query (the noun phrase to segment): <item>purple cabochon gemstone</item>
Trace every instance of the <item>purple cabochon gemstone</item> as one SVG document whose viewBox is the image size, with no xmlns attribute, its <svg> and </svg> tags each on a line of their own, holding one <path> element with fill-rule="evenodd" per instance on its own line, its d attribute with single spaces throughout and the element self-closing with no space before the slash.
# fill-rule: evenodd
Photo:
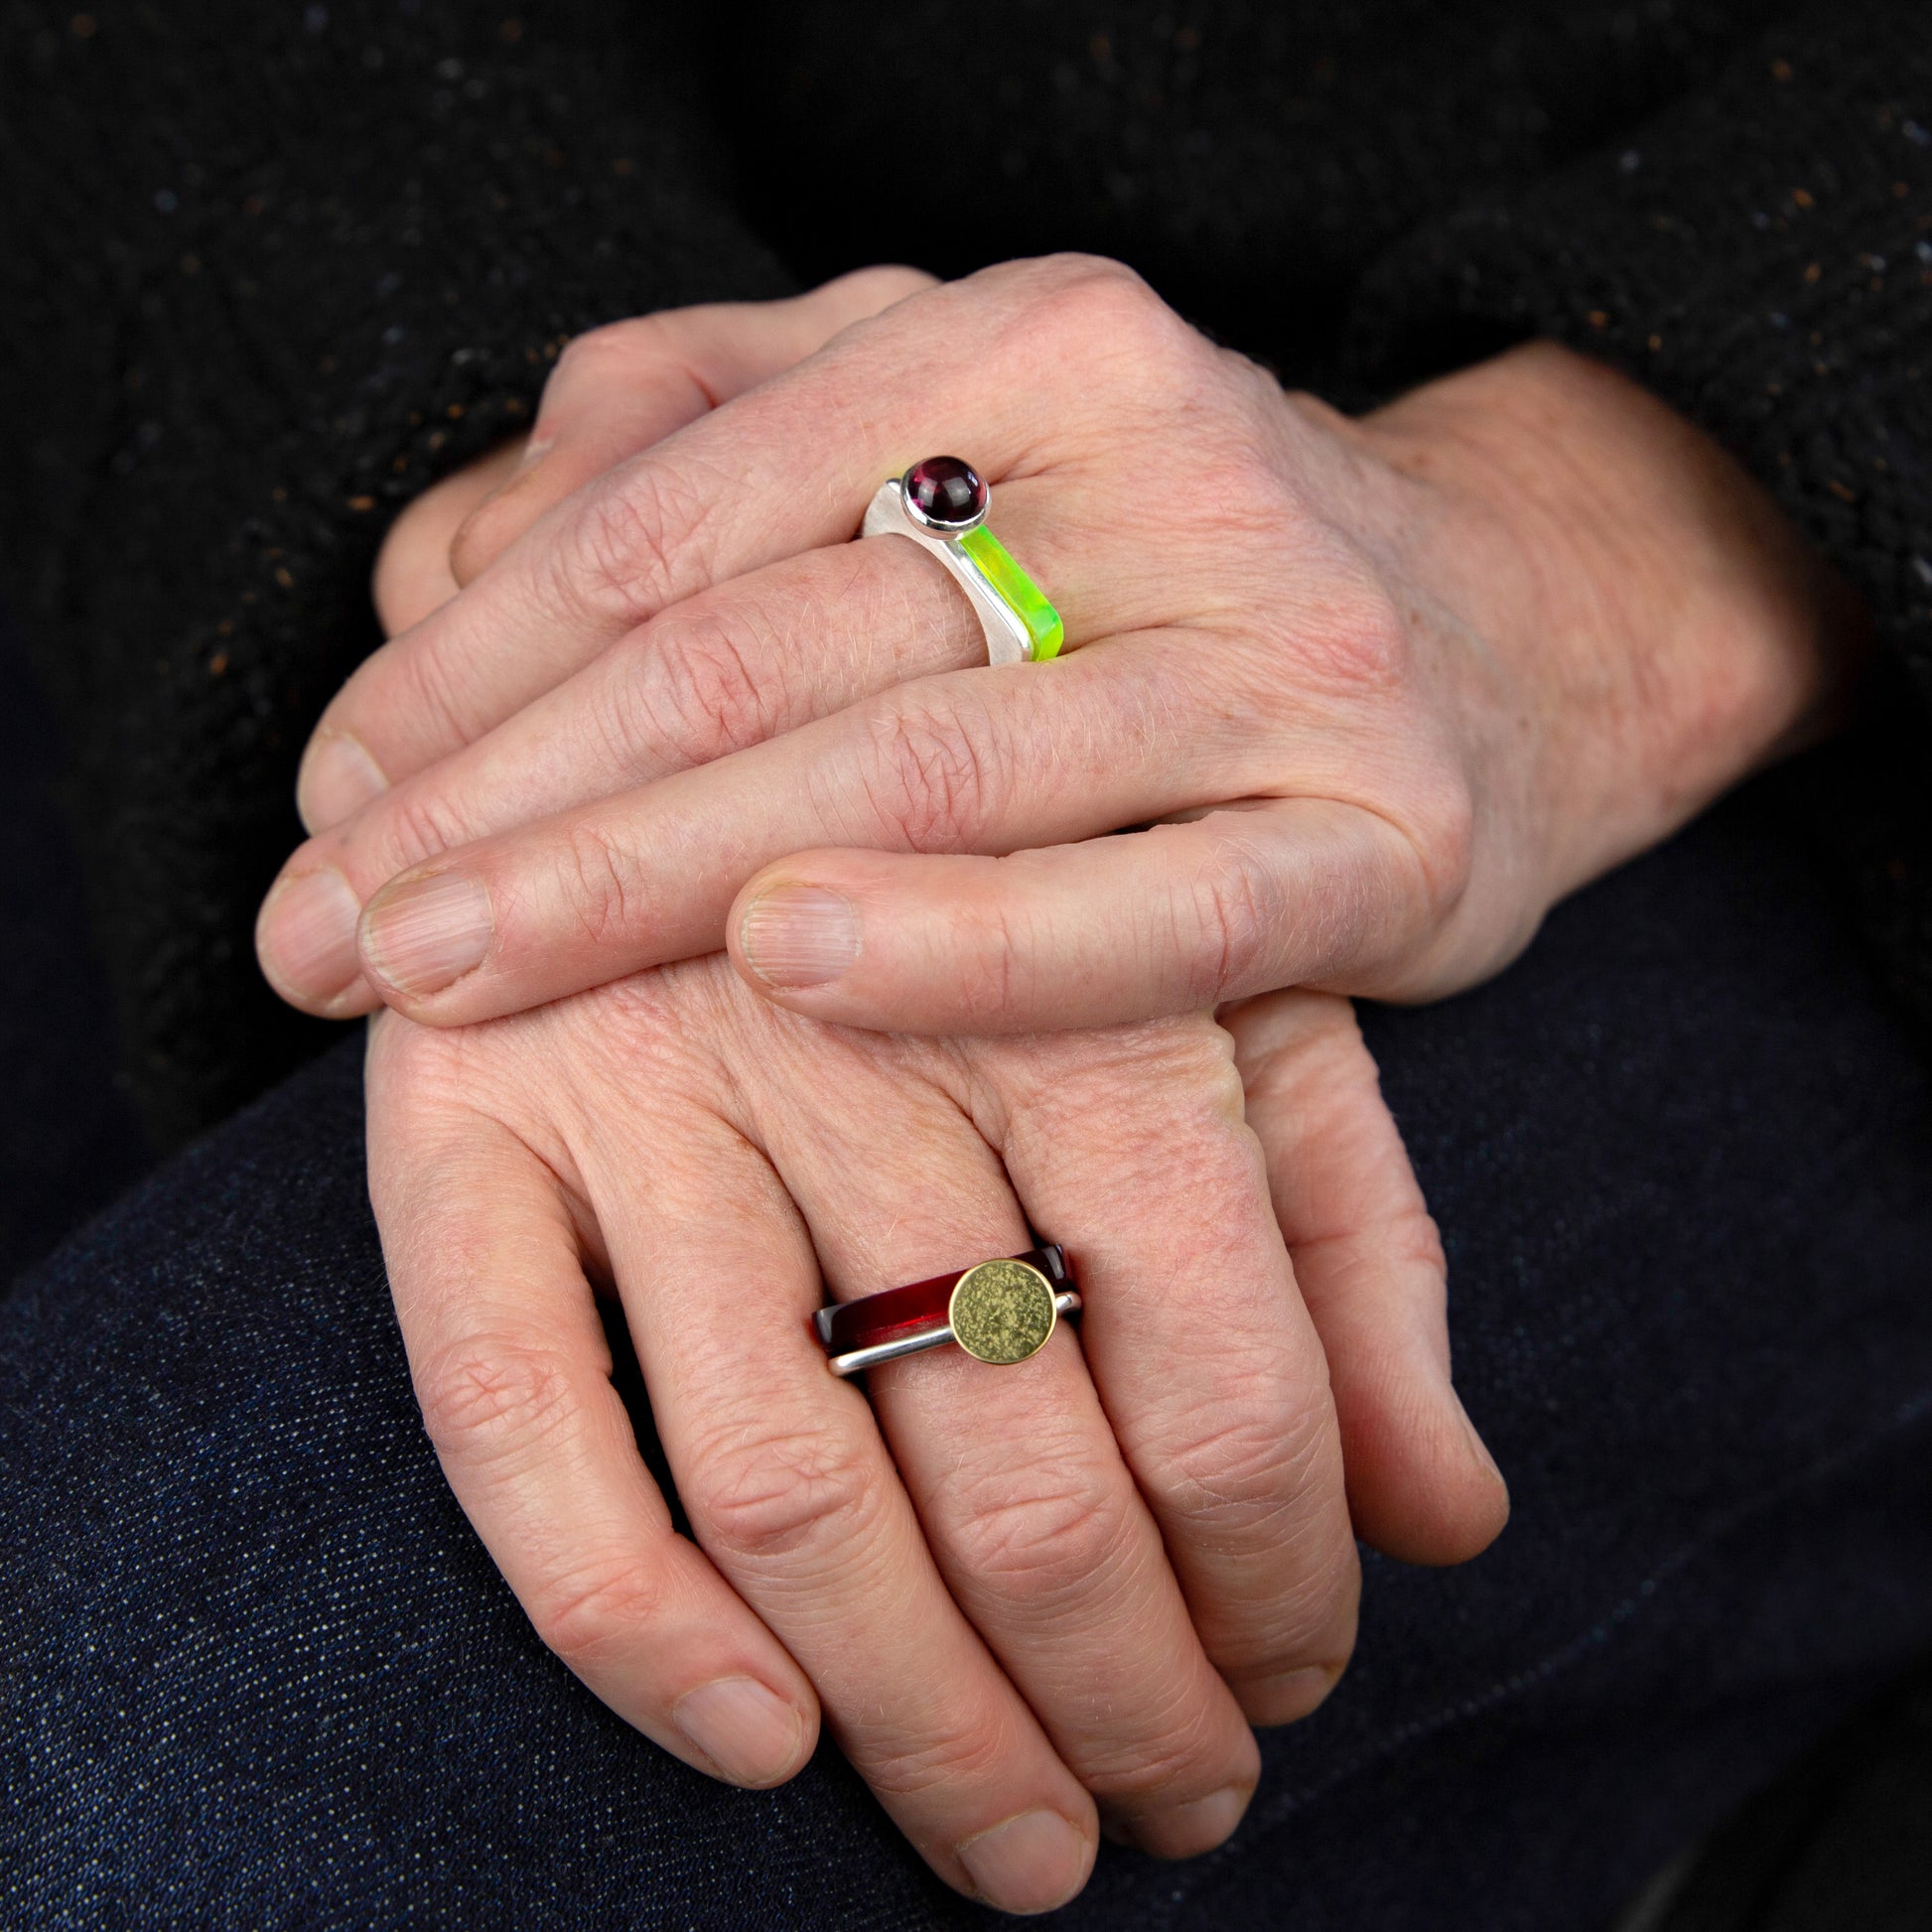
<svg viewBox="0 0 1932 1932">
<path fill-rule="evenodd" d="M 985 513 L 989 499 L 988 486 L 969 464 L 955 457 L 939 456 L 923 460 L 906 473 L 902 485 L 908 502 L 931 524 L 964 528 L 975 524 Z"/>
</svg>

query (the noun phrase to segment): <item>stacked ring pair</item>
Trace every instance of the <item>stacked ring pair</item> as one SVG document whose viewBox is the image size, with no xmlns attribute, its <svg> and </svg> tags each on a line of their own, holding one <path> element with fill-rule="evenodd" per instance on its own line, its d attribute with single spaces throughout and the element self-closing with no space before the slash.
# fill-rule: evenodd
<svg viewBox="0 0 1932 1932">
<path fill-rule="evenodd" d="M 996 1259 L 817 1311 L 813 1321 L 834 1373 L 846 1377 L 886 1361 L 953 1342 L 984 1363 L 1006 1366 L 1028 1360 L 1047 1344 L 1060 1315 L 1077 1311 L 1081 1305 L 1062 1247 L 1050 1244 L 1021 1255 Z"/>
</svg>

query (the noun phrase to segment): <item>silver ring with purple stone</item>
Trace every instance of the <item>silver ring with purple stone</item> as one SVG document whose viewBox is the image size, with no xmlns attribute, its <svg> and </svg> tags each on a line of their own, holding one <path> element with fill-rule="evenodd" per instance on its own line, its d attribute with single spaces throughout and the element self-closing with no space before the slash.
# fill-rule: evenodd
<svg viewBox="0 0 1932 1932">
<path fill-rule="evenodd" d="M 991 490 L 977 472 L 960 458 L 941 456 L 926 459 L 881 485 L 867 508 L 861 536 L 898 535 L 916 542 L 937 558 L 970 600 L 985 635 L 990 665 L 1045 660 L 1057 654 L 1065 638 L 1061 619 L 1037 586 L 987 526 Z"/>
</svg>

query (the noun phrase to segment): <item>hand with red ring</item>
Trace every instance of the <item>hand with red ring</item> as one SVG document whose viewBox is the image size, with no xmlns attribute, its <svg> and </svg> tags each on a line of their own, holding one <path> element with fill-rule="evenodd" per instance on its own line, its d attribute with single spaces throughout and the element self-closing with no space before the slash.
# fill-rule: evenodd
<svg viewBox="0 0 1932 1932">
<path fill-rule="evenodd" d="M 1034 1041 L 887 1042 L 775 1014 L 715 961 L 649 974 L 498 1024 L 435 1031 L 380 1017 L 369 1065 L 370 1182 L 424 1412 L 458 1494 L 545 1637 L 612 1706 L 698 1767 L 744 1783 L 781 1779 L 808 1754 L 820 1714 L 920 1850 L 952 1883 L 1017 1910 L 1055 1902 L 1085 1876 L 1097 1797 L 1113 1830 L 1170 1856 L 1207 1849 L 1239 1818 L 1254 1771 L 1241 1720 L 1283 1722 L 1318 1702 L 1347 1657 L 1356 1586 L 1350 1528 L 1420 1562 L 1471 1556 L 1501 1527 L 1505 1491 L 1449 1387 L 1441 1251 L 1345 1000 L 1286 992 L 1230 1011 L 1225 1033 L 1195 1020 Z M 927 1358 L 874 1373 L 870 1410 L 828 1376 L 800 1317 L 827 1285 L 845 1295 L 1025 1237 L 1029 1214 L 1073 1242 L 1093 1305 L 1085 1334 L 1055 1342 L 1035 1381 L 961 1385 L 976 1365 Z M 396 528 L 378 571 L 377 599 L 393 628 L 449 597 L 451 533 L 533 512 L 514 487 L 474 513 L 515 459 L 483 464 L 422 500 Z M 588 1282 L 622 1293 L 697 1545 L 674 1536 L 613 1397 Z M 963 1393 L 981 1441 L 987 1401 L 1011 1400 L 1018 1466 L 989 1454 L 965 1483 L 954 1444 Z M 622 332 L 643 391 L 678 392 L 663 327 Z M 1115 1699 L 1099 1724 L 1081 1672 L 1148 1684 L 1154 1703 Z M 1166 1168 L 1189 1174 L 1184 1204 L 1148 1182 Z M 568 398 L 581 355 L 552 383 L 551 405 Z"/>
<path fill-rule="evenodd" d="M 755 996 L 717 954 L 471 1028 L 427 1029 L 385 1012 L 372 1024 L 367 1073 L 370 1191 L 424 1419 L 456 1495 L 546 1642 L 611 1708 L 694 1767 L 741 1785 L 781 1783 L 808 1759 L 822 1724 L 917 1850 L 949 1884 L 1013 1912 L 1050 1908 L 1084 1883 L 1100 1828 L 1167 1858 L 1211 1850 L 1241 1819 L 1260 1769 L 1250 1725 L 1293 1722 L 1324 1699 L 1352 1650 L 1358 1583 L 1353 1528 L 1424 1559 L 1469 1556 L 1501 1526 L 1505 1493 L 1449 1388 L 1441 1254 L 1345 1001 L 1291 992 L 1251 1004 L 1224 1031 L 1198 1015 L 1086 1034 L 951 1041 L 851 1032 L 793 1016 Z M 948 1347 L 869 1370 L 862 1387 L 834 1377 L 808 1318 L 826 1292 L 845 1300 L 1030 1245 L 1035 1227 L 1066 1242 L 1087 1306 L 1029 1362 L 992 1368 Z M 620 1297 L 689 1534 L 679 1534 L 617 1395 L 592 1286 Z"/>
</svg>

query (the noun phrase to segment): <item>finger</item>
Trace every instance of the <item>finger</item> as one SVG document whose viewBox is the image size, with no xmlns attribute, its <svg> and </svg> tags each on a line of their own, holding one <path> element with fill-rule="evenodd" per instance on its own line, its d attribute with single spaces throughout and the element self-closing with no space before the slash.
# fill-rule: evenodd
<svg viewBox="0 0 1932 1932">
<path fill-rule="evenodd" d="M 436 760 L 499 723 L 652 616 L 712 585 L 805 550 L 851 538 L 879 482 L 944 448 L 965 452 L 995 484 L 1047 468 L 1039 425 L 1066 419 L 1063 390 L 1069 355 L 1091 373 L 1110 357 L 1135 370 L 1133 394 L 1149 408 L 1186 412 L 1189 398 L 1147 379 L 1144 355 L 1154 335 L 1167 342 L 1188 333 L 1130 272 L 1111 264 L 1074 259 L 1004 265 L 912 297 L 844 333 L 804 362 L 743 394 L 603 477 L 542 516 L 464 596 L 365 661 L 325 713 L 317 737 L 351 735 L 390 781 Z M 1116 488 L 1138 491 L 1145 516 L 1149 492 L 1133 478 L 1115 478 Z"/>
<path fill-rule="evenodd" d="M 1070 1330 L 1062 1330 L 1037 1356 L 1012 1369 L 993 1369 L 952 1348 L 870 1370 L 869 1396 L 952 1593 L 1029 1701 L 1065 1761 L 1121 1833 L 1162 1856 L 1192 1857 L 1225 1839 L 1244 1812 L 1260 1767 L 1249 1725 L 1203 1652 L 1154 1520 L 1133 1484 Z M 828 1285 L 844 1300 L 1032 1245 L 1026 1216 L 985 1139 L 945 1093 L 907 1085 L 880 1065 L 876 1040 L 826 1035 L 816 1041 L 840 1104 L 804 1115 L 775 1087 L 759 1116 L 768 1151 L 809 1219 Z M 890 1164 L 871 1158 L 882 1141 L 894 1149 Z"/>
<path fill-rule="evenodd" d="M 467 618 L 451 611 L 420 632 L 397 638 L 364 661 L 323 713 L 298 774 L 298 807 L 311 829 L 338 822 L 380 788 L 481 735 L 676 597 L 657 598 L 617 627 L 568 619 L 547 623 L 548 585 L 562 573 L 573 601 L 585 588 L 578 572 L 594 572 L 645 481 L 627 494 L 606 483 L 559 517 L 554 537 L 538 542 L 506 585 L 494 588 Z M 450 574 L 466 583 L 573 493 L 628 457 L 699 421 L 706 412 L 788 368 L 837 334 L 930 281 L 913 269 L 862 270 L 788 302 L 714 306 L 637 320 L 583 337 L 563 353 L 554 404 L 548 390 L 519 473 L 453 534 Z M 781 542 L 743 551 L 732 569 L 687 576 L 682 595 L 808 546 Z M 716 493 L 721 477 L 700 451 L 703 489 Z M 428 709 L 417 700 L 425 686 L 441 695 Z"/>
<path fill-rule="evenodd" d="M 629 1419 L 610 1380 L 611 1359 L 556 1181 L 540 1162 L 496 1122 L 469 1115 L 436 1116 L 411 1099 L 407 1046 L 386 1023 L 371 1047 L 369 1177 L 398 1313 L 426 1425 L 454 1493 L 545 1642 L 612 1709 L 690 1765 L 733 1782 L 763 1787 L 789 1778 L 812 1754 L 817 1726 L 817 1701 L 800 1669 L 692 1543 L 679 1536 L 638 1454 Z"/>
<path fill-rule="evenodd" d="M 1414 850 L 1385 818 L 1329 800 L 1284 800 L 1113 838 L 991 857 L 849 850 L 796 853 L 748 881 L 726 922 L 729 948 L 746 981 L 774 1001 L 820 1020 L 893 1032 L 992 1034 L 1101 1027 L 1199 1008 L 1271 987 L 1348 975 L 1360 981 L 1401 945 L 1417 918 Z"/>
<path fill-rule="evenodd" d="M 478 742 L 377 796 L 332 833 L 328 845 L 353 857 L 343 869 L 360 893 L 446 850 L 717 759 L 918 677 L 984 661 L 985 642 L 971 606 L 939 565 L 912 543 L 878 540 L 813 551 L 732 581 L 668 611 Z M 260 920 L 263 969 L 286 996 L 338 1018 L 377 1005 L 353 957 L 354 897 L 335 888 L 339 916 L 333 936 L 312 931 L 300 900 L 274 891 Z M 313 847 L 294 856 L 285 874 L 296 880 L 317 869 Z M 1013 521 L 1027 530 L 1030 503 L 1023 487 Z"/>
<path fill-rule="evenodd" d="M 887 1031 L 954 1035 L 1092 1028 L 1198 1008 L 1287 983 L 1371 979 L 1377 962 L 1399 950 L 1419 915 L 1414 848 L 1382 817 L 1328 800 L 1284 800 L 1113 838 L 990 857 L 852 850 L 802 852 L 768 866 L 744 887 L 727 920 L 728 947 L 747 982 L 776 1002 L 820 1020 Z"/>
<path fill-rule="evenodd" d="M 984 663 L 985 643 L 970 604 L 944 571 L 914 543 L 879 539 L 807 552 L 704 592 L 664 613 L 476 743 L 384 792 L 328 835 L 294 854 L 263 907 L 258 937 L 264 971 L 284 997 L 312 1011 L 345 1018 L 376 1004 L 354 956 L 352 927 L 362 900 L 388 878 L 452 848 L 723 757 L 927 675 Z M 1154 576 L 1117 571 L 1087 549 L 1079 532 L 1111 521 L 1107 492 L 1023 482 L 1002 494 L 1002 524 L 1062 591 L 1071 643 L 1133 623 L 1157 610 L 1162 593 Z M 922 824 L 959 803 L 943 790 L 964 753 L 946 754 L 943 717 L 853 721 L 860 745 L 820 752 L 821 766 L 857 757 L 856 775 L 904 789 L 904 809 Z M 1141 702 L 1127 706 L 1120 722 L 1151 750 L 1155 707 L 1175 701 L 1194 673 L 1168 656 Z M 1011 686 L 1002 701 L 1028 739 L 1045 751 L 1056 728 Z M 1116 637 L 1097 684 L 1132 682 L 1149 653 Z M 1067 678 L 1063 664 L 1044 698 L 1097 681 Z M 1079 721 L 1077 700 L 1067 729 L 1089 743 L 1098 721 Z M 774 849 L 788 852 L 801 841 L 789 815 Z M 901 773 L 880 767 L 882 752 L 916 767 Z M 1161 751 L 1164 783 L 1183 767 Z M 285 888 L 314 874 L 321 882 L 291 894 Z"/>
<path fill-rule="evenodd" d="M 1249 1002 L 1224 1014 L 1244 1079 L 1248 1119 L 1265 1152 L 1274 1203 L 1301 1288 L 1327 1358 L 1341 1434 L 1350 1507 L 1358 1535 L 1387 1554 L 1414 1563 L 1450 1564 L 1478 1555 L 1501 1531 L 1508 1514 L 1507 1487 L 1450 1385 L 1444 1251 L 1348 1002 L 1333 996 L 1288 992 Z"/>
<path fill-rule="evenodd" d="M 452 537 L 472 511 L 513 474 L 522 454 L 521 438 L 501 446 L 424 491 L 403 509 L 384 537 L 372 575 L 372 596 L 385 638 L 394 636 L 418 623 L 457 593 L 459 586 L 449 566 Z"/>
<path fill-rule="evenodd" d="M 1077 1257 L 1083 1295 L 1082 1345 L 1119 1447 L 1159 1524 L 1202 1643 L 1254 1724 L 1280 1724 L 1307 1716 L 1331 1690 L 1353 1648 L 1359 1578 L 1324 1357 L 1273 1218 L 1260 1152 L 1245 1124 L 1228 1039 L 1202 1016 L 1149 1026 L 977 1047 L 976 1060 L 1002 1097 L 1000 1151 L 1033 1215 Z"/>
<path fill-rule="evenodd" d="M 1166 727 L 1187 681 L 1185 665 L 1146 640 L 1118 640 L 1060 663 L 964 672 L 918 681 L 699 769 L 467 847 L 388 883 L 368 903 L 359 935 L 359 969 L 388 1003 L 434 1025 L 462 1023 L 536 1004 L 652 964 L 714 950 L 726 938 L 726 909 L 749 876 L 785 854 L 822 844 L 984 854 L 1079 839 L 1244 789 L 1264 758 L 1249 719 L 1225 716 L 1177 747 Z M 1290 800 L 1262 814 L 1217 814 L 1196 826 L 1031 860 L 1014 870 L 1017 889 L 1034 879 L 1037 944 L 1016 928 L 1010 952 L 1017 1026 L 1064 1026 L 1174 1007 L 1372 964 L 1422 917 L 1413 848 L 1386 819 L 1336 806 Z M 287 999 L 321 1013 L 351 983 L 358 963 L 344 941 L 343 912 L 376 886 L 351 845 L 328 835 L 297 852 L 262 913 L 263 966 Z M 1146 931 L 1146 961 L 1123 961 L 1072 1009 L 1024 976 L 1032 959 L 1104 961 L 1123 912 Z M 934 985 L 931 1003 L 952 1002 L 943 1032 L 984 1025 L 1000 942 L 962 929 L 955 961 L 967 998 Z M 300 926 L 326 887 L 327 944 Z M 815 939 L 822 952 L 855 936 L 840 915 Z M 1226 937 L 1225 969 L 1197 953 Z M 740 937 L 750 961 L 759 960 L 759 938 Z M 320 878 L 287 904 L 295 881 Z"/>
<path fill-rule="evenodd" d="M 658 1426 L 696 1536 L 817 1685 L 831 1734 L 910 1842 L 948 1883 L 1010 1911 L 1042 1911 L 1076 1892 L 1090 1870 L 1097 1833 L 1092 1803 L 948 1593 L 862 1395 L 831 1376 L 808 1321 L 819 1297 L 810 1244 L 766 1165 L 742 1143 L 698 1134 L 615 1153 L 597 1192 Z M 648 1217 L 627 1203 L 638 1172 L 652 1173 Z"/>
<path fill-rule="evenodd" d="M 854 271 L 796 298 L 772 302 L 707 305 L 650 314 L 590 332 L 571 341 L 547 382 L 523 462 L 455 533 L 448 556 L 456 583 L 466 586 L 551 507 L 608 471 L 727 401 L 802 360 L 842 330 L 935 284 L 933 277 L 910 267 L 879 266 Z"/>
</svg>

